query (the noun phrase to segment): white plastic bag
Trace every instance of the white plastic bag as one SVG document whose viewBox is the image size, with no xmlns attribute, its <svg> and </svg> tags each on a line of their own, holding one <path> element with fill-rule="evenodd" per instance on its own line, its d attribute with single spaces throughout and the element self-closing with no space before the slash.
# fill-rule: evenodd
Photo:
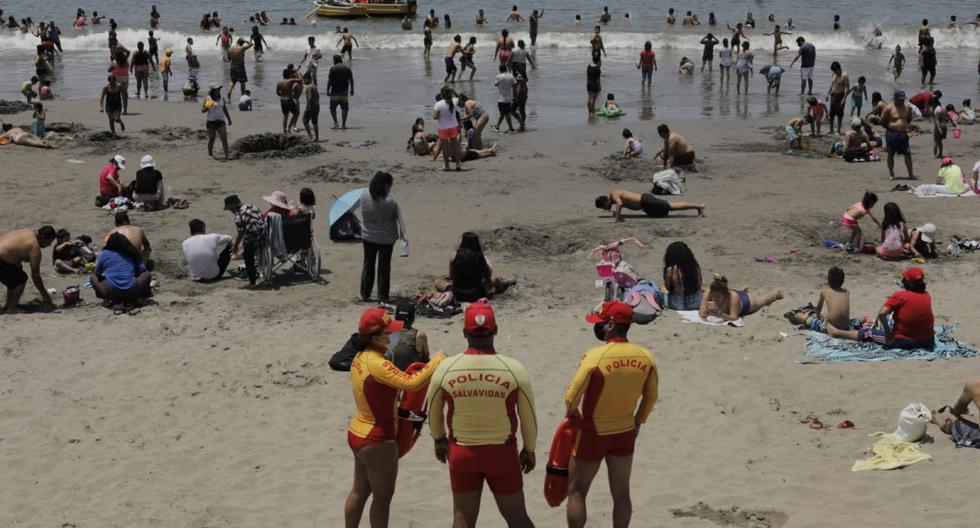
<svg viewBox="0 0 980 528">
<path fill-rule="evenodd" d="M 658 172 L 653 175 L 653 184 L 655 189 L 660 189 L 663 193 L 673 195 L 682 195 L 685 191 L 685 178 L 682 173 L 673 169 L 667 169 L 662 171 Z"/>
<path fill-rule="evenodd" d="M 925 436 L 928 423 L 931 421 L 931 411 L 925 404 L 918 402 L 910 404 L 901 411 L 899 419 L 898 427 L 893 434 L 899 440 L 910 442 L 916 442 Z"/>
</svg>

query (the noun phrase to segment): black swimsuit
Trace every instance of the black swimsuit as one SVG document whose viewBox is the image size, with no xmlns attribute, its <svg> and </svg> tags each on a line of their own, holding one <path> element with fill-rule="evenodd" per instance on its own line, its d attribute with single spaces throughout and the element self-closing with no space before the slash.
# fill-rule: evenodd
<svg viewBox="0 0 980 528">
<path fill-rule="evenodd" d="M 117 112 L 121 111 L 122 107 L 121 95 L 121 91 L 111 92 L 113 91 L 108 91 L 106 98 L 106 112 Z"/>
</svg>

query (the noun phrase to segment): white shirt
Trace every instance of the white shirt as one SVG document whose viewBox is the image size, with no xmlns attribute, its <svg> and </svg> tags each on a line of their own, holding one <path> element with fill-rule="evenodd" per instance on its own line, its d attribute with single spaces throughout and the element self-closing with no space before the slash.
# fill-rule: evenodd
<svg viewBox="0 0 980 528">
<path fill-rule="evenodd" d="M 432 109 L 437 113 L 438 123 L 438 129 L 458 128 L 459 124 L 457 120 L 455 111 L 450 111 L 448 103 L 445 100 L 437 102 Z M 455 110 L 459 108 L 459 99 L 454 97 L 452 100 Z"/>
<path fill-rule="evenodd" d="M 508 72 L 497 74 L 494 84 L 498 89 L 498 103 L 511 103 L 513 100 L 513 88 L 516 81 L 513 75 Z"/>
<path fill-rule="evenodd" d="M 182 249 L 186 259 L 191 280 L 211 280 L 217 278 L 219 272 L 219 268 L 217 263 L 219 255 L 224 246 L 232 242 L 232 238 L 228 235 L 218 234 L 199 234 L 186 239 L 182 244 Z"/>
<path fill-rule="evenodd" d="M 519 48 L 512 49 L 512 54 L 511 58 L 512 62 L 517 63 L 522 63 L 520 64 L 526 63 L 527 51 L 523 49 Z"/>
<path fill-rule="evenodd" d="M 318 65 L 318 62 L 322 56 L 321 52 L 318 48 L 314 46 L 307 49 L 305 57 L 305 61 L 309 66 L 311 68 L 316 69 Z"/>
</svg>

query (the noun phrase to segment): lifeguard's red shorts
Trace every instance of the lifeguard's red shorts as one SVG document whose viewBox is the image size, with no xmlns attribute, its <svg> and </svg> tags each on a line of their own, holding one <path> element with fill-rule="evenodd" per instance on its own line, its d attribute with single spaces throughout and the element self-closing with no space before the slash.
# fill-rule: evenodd
<svg viewBox="0 0 980 528">
<path fill-rule="evenodd" d="M 387 440 L 375 440 L 359 437 L 348 430 L 348 435 L 347 433 L 349 448 L 356 454 L 361 449 L 368 446 L 377 445 L 385 442 Z"/>
<path fill-rule="evenodd" d="M 486 481 L 494 495 L 501 496 L 511 495 L 521 491 L 523 487 L 522 472 L 515 442 L 501 445 L 465 446 L 450 441 L 448 461 L 450 473 L 451 487 L 454 494 L 463 494 L 475 492 L 482 489 L 484 481 Z"/>
<path fill-rule="evenodd" d="M 593 463 L 601 461 L 608 455 L 623 457 L 633 456 L 635 445 L 636 429 L 611 435 L 600 436 L 593 430 L 579 429 L 575 444 L 571 455 L 578 460 L 588 463 Z"/>
</svg>

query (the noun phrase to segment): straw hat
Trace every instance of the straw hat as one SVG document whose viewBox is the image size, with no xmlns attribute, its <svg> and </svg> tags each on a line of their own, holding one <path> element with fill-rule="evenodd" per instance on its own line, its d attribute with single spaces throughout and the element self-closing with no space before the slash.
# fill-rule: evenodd
<svg viewBox="0 0 980 528">
<path fill-rule="evenodd" d="M 263 196 L 263 200 L 272 205 L 285 209 L 289 209 L 290 207 L 288 197 L 284 192 L 280 191 L 274 191 L 271 195 L 267 196 Z"/>
</svg>

